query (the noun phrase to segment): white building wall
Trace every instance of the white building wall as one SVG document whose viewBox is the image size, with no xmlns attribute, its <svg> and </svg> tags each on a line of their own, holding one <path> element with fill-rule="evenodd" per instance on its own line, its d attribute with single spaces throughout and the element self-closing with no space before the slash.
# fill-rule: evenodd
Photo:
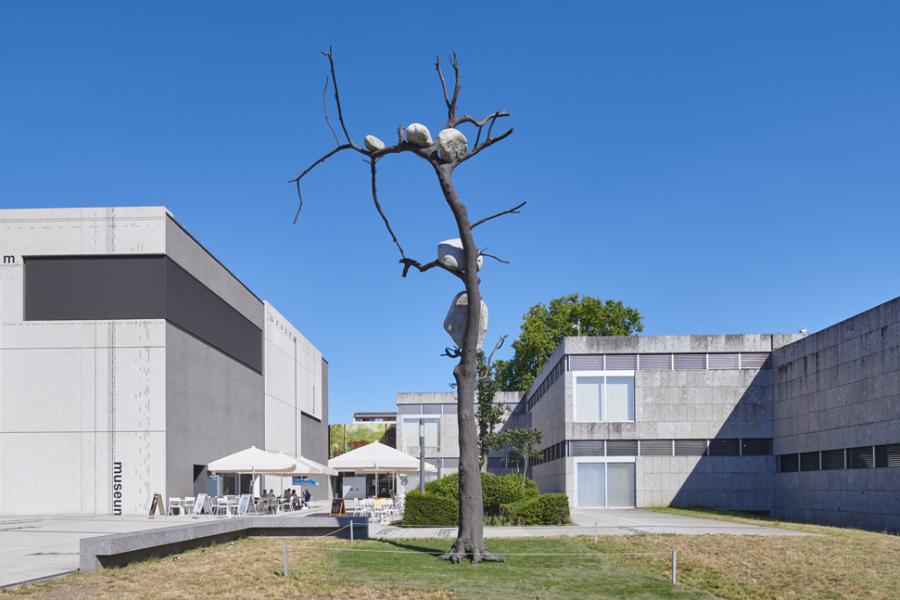
<svg viewBox="0 0 900 600">
<path fill-rule="evenodd" d="M 160 254 L 165 251 L 165 208 L 8 210 L 0 212 L 0 514 L 53 513 L 144 513 L 154 492 L 165 493 L 165 325 L 163 320 L 129 321 L 23 321 L 23 256 L 87 254 Z"/>
<path fill-rule="evenodd" d="M 265 445 L 267 450 L 283 452 L 292 456 L 301 456 L 301 412 L 319 419 L 323 419 L 322 354 L 294 326 L 269 303 L 265 301 L 264 354 L 265 410 Z M 281 490 L 290 484 L 290 478 L 267 477 L 263 483 L 263 488 Z"/>
</svg>

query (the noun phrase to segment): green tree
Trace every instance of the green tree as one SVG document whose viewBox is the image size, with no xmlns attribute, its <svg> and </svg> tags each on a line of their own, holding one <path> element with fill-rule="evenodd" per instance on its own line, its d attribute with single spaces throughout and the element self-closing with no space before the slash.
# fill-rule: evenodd
<svg viewBox="0 0 900 600">
<path fill-rule="evenodd" d="M 502 390 L 527 390 L 546 362 L 565 336 L 581 335 L 588 336 L 605 336 L 630 335 L 643 330 L 642 318 L 637 309 L 626 306 L 620 301 L 608 300 L 573 293 L 551 300 L 549 304 L 539 303 L 532 306 L 523 318 L 520 337 L 511 344 L 515 352 L 513 358 L 507 361 L 496 361 L 497 379 Z"/>
<path fill-rule="evenodd" d="M 479 378 L 477 386 L 477 401 L 478 411 L 477 415 L 479 450 L 480 463 L 483 471 L 485 466 L 488 454 L 491 450 L 501 447 L 503 442 L 497 429 L 502 423 L 506 414 L 506 408 L 494 401 L 495 396 L 500 387 L 496 377 L 496 370 L 493 362 L 493 355 L 504 343 L 508 336 L 502 335 L 487 358 L 482 351 L 478 353 L 478 368 Z"/>
<path fill-rule="evenodd" d="M 528 472 L 529 466 L 533 461 L 539 458 L 541 454 L 537 447 L 542 443 L 542 433 L 536 429 L 511 429 L 502 433 L 502 440 L 508 448 L 508 454 L 509 458 L 516 462 L 518 471 L 527 476 Z"/>
</svg>

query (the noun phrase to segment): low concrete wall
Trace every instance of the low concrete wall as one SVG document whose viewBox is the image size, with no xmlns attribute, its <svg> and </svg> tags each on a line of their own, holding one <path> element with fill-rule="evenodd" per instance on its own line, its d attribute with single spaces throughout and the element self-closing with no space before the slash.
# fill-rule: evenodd
<svg viewBox="0 0 900 600">
<path fill-rule="evenodd" d="M 350 539 L 352 522 L 352 539 L 368 539 L 368 517 L 334 517 L 320 516 L 300 517 L 286 516 L 250 516 L 220 519 L 193 523 L 165 528 L 80 539 L 80 571 L 91 571 L 116 566 L 122 566 L 132 561 L 154 556 L 163 556 L 202 546 L 228 541 L 251 535 L 282 536 L 321 536 L 331 533 L 336 537 Z"/>
</svg>

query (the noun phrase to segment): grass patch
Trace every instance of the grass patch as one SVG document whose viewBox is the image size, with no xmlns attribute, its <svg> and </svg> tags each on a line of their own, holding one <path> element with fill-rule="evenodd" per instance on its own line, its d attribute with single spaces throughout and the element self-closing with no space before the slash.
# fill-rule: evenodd
<svg viewBox="0 0 900 600">
<path fill-rule="evenodd" d="M 446 539 L 421 539 L 358 543 L 352 548 L 375 550 L 379 552 L 332 552 L 329 561 L 331 568 L 360 585 L 392 582 L 406 588 L 426 590 L 446 590 L 452 598 L 480 599 L 485 598 L 571 599 L 620 598 L 710 598 L 708 594 L 682 586 L 672 587 L 666 576 L 639 570 L 625 560 L 612 560 L 589 547 L 583 538 L 518 538 L 514 539 L 489 539 L 488 544 L 490 551 L 504 555 L 506 562 L 502 564 L 491 563 L 450 565 L 435 558 L 434 554 L 446 551 L 451 541 Z"/>
<path fill-rule="evenodd" d="M 0 592 L 0 599 L 17 598 L 81 599 L 144 598 L 184 599 L 211 596 L 219 600 L 267 598 L 344 598 L 366 600 L 378 598 L 442 600 L 468 598 L 504 599 L 661 598 L 837 599 L 844 598 L 900 599 L 900 540 L 898 536 L 822 526 L 778 523 L 782 527 L 818 534 L 814 536 L 660 535 L 605 536 L 595 544 L 591 537 L 488 539 L 489 549 L 506 556 L 506 564 L 450 565 L 433 556 L 448 549 L 450 539 L 398 540 L 357 542 L 309 538 L 253 538 L 190 551 L 174 557 L 148 560 L 119 569 L 72 575 Z M 759 516 L 666 508 L 666 512 L 757 524 L 774 523 Z M 674 548 L 679 554 L 679 586 L 669 585 L 670 553 Z M 282 545 L 287 539 L 290 551 L 290 578 L 280 577 Z M 664 553 L 642 556 L 628 553 L 648 553 Z"/>
<path fill-rule="evenodd" d="M 490 540 L 492 551 L 509 554 L 506 564 L 450 565 L 429 553 L 447 551 L 451 540 L 416 540 L 408 544 L 382 541 L 352 542 L 330 539 L 290 538 L 290 577 L 280 577 L 283 538 L 254 538 L 190 551 L 174 557 L 142 561 L 123 568 L 66 576 L 0 592 L 0 598 L 99 599 L 127 598 L 178 599 L 209 597 L 220 599 L 323 598 L 368 600 L 377 598 L 442 600 L 462 598 L 573 599 L 600 598 L 711 598 L 708 594 L 681 586 L 674 588 L 664 578 L 600 556 L 582 541 L 564 538 Z M 547 554 L 573 554 L 577 556 L 518 556 L 514 554 Z M 368 554 L 357 550 L 378 550 Z"/>
</svg>

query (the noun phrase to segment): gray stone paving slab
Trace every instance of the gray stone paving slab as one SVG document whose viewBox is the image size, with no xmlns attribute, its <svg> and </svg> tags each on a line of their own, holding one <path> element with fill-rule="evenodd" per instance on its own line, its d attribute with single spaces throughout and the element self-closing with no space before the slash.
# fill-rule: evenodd
<svg viewBox="0 0 900 600">
<path fill-rule="evenodd" d="M 769 526 L 744 524 L 699 517 L 685 516 L 635 509 L 579 509 L 572 512 L 573 526 L 484 527 L 484 537 L 529 537 L 590 536 L 596 532 L 600 536 L 627 535 L 645 533 L 698 535 L 715 534 L 773 536 L 803 536 L 807 533 Z M 408 538 L 455 538 L 457 528 L 407 528 L 370 524 L 370 537 L 395 539 Z"/>
</svg>

